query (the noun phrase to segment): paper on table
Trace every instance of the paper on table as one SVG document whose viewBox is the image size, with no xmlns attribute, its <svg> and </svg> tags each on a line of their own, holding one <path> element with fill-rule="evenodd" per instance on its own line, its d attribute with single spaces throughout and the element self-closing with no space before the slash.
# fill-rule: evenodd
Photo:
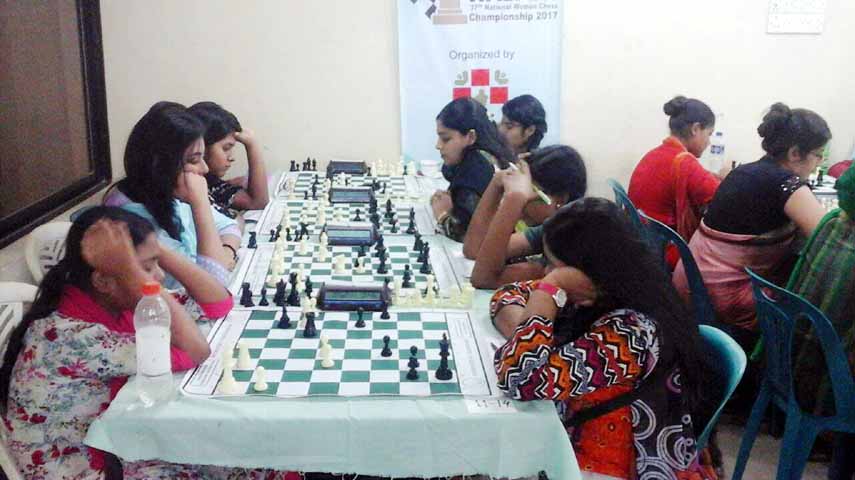
<svg viewBox="0 0 855 480">
<path fill-rule="evenodd" d="M 512 400 L 505 398 L 466 398 L 465 401 L 468 412 L 472 414 L 492 414 L 513 413 L 517 412 Z"/>
</svg>

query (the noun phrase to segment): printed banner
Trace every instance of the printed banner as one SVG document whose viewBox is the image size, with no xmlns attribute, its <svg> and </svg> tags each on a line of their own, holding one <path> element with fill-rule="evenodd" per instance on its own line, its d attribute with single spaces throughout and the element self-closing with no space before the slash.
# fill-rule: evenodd
<svg viewBox="0 0 855 480">
<path fill-rule="evenodd" d="M 406 161 L 439 160 L 436 148 L 436 116 L 447 103 L 458 97 L 471 96 L 486 106 L 493 120 L 498 124 L 502 117 L 501 108 L 506 101 L 522 94 L 531 94 L 541 101 L 546 111 L 548 131 L 540 145 L 557 143 L 559 129 L 562 7 L 562 0 L 398 0 L 399 65 L 401 112 L 402 153 Z"/>
</svg>

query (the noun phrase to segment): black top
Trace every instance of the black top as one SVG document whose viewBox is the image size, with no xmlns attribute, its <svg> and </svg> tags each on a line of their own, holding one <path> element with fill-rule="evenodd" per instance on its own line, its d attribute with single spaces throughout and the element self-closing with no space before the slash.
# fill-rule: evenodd
<svg viewBox="0 0 855 480">
<path fill-rule="evenodd" d="M 242 188 L 239 186 L 230 184 L 224 181 L 220 178 L 212 174 L 207 174 L 206 179 L 208 183 L 208 193 L 209 201 L 216 210 L 225 215 L 231 218 L 236 218 L 238 211 L 232 206 L 234 197 Z"/>
<path fill-rule="evenodd" d="M 459 164 L 454 166 L 443 165 L 442 170 L 444 178 L 449 181 L 449 191 L 453 207 L 444 225 L 440 225 L 445 235 L 457 241 L 462 241 L 474 212 L 481 197 L 492 179 L 495 170 L 490 160 L 493 156 L 482 150 L 471 149 L 465 153 L 463 161 Z"/>
<path fill-rule="evenodd" d="M 791 194 L 806 183 L 793 173 L 779 166 L 774 160 L 764 157 L 762 159 L 736 168 L 722 181 L 704 217 L 704 223 L 712 229 L 726 233 L 752 235 L 760 235 L 780 228 L 791 222 L 784 212 L 784 206 Z"/>
</svg>

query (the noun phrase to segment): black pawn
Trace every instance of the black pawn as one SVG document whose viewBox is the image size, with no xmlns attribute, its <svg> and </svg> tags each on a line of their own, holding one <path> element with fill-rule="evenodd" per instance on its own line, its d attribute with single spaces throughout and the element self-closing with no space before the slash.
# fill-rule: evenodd
<svg viewBox="0 0 855 480">
<path fill-rule="evenodd" d="M 387 182 L 383 182 L 381 194 L 386 194 Z"/>
<path fill-rule="evenodd" d="M 284 279 L 280 279 L 276 285 L 276 290 L 273 298 L 273 302 L 276 306 L 280 306 L 280 307 L 285 305 L 286 293 L 286 285 Z"/>
<path fill-rule="evenodd" d="M 418 232 L 415 226 L 413 217 L 412 219 L 410 217 L 408 226 L 405 232 L 408 234 L 412 235 L 413 234 L 417 234 Z"/>
<path fill-rule="evenodd" d="M 385 274 L 388 273 L 388 268 L 386 264 L 386 256 L 384 252 L 380 257 L 379 259 L 380 261 L 379 265 L 377 269 L 377 273 L 381 274 Z"/>
<path fill-rule="evenodd" d="M 421 234 L 419 232 L 415 232 L 415 239 L 413 247 L 413 250 L 421 252 L 423 248 L 424 243 L 421 238 Z"/>
<path fill-rule="evenodd" d="M 269 234 L 269 242 L 275 242 L 276 240 L 276 230 L 274 229 L 270 229 Z"/>
<path fill-rule="evenodd" d="M 303 338 L 312 338 L 316 336 L 317 332 L 315 324 L 315 312 L 310 312 L 306 314 L 306 321 L 305 326 L 303 332 Z"/>
<path fill-rule="evenodd" d="M 391 226 L 390 232 L 394 234 L 397 233 L 398 233 L 399 230 L 397 224 L 398 223 L 396 218 L 394 217 L 390 220 Z"/>
<path fill-rule="evenodd" d="M 362 221 L 361 214 L 361 210 L 357 208 L 355 212 L 355 216 L 353 220 L 355 222 L 360 222 Z"/>
<path fill-rule="evenodd" d="M 312 197 L 313 200 L 317 200 L 317 188 L 316 184 L 311 185 Z"/>
<path fill-rule="evenodd" d="M 290 242 L 294 239 L 292 239 L 291 230 L 290 228 L 286 228 L 286 239 L 289 243 Z"/>
<path fill-rule="evenodd" d="M 357 310 L 357 320 L 355 326 L 358 328 L 364 328 L 366 324 L 365 325 L 364 316 L 364 311 L 363 307 L 359 307 Z"/>
<path fill-rule="evenodd" d="M 405 377 L 409 380 L 417 380 L 419 377 L 418 371 L 414 368 L 411 367 L 409 371 Z"/>
<path fill-rule="evenodd" d="M 283 304 L 282 311 L 280 319 L 276 327 L 282 329 L 287 329 L 291 327 L 290 319 L 287 313 L 287 308 Z"/>
<path fill-rule="evenodd" d="M 415 220 L 415 212 L 414 207 L 411 207 L 408 215 L 410 220 Z"/>
<path fill-rule="evenodd" d="M 411 356 L 408 362 L 408 367 L 412 369 L 418 368 L 420 364 L 418 360 L 415 356 Z"/>
<path fill-rule="evenodd" d="M 385 249 L 384 238 L 382 235 L 379 235 L 376 243 L 375 248 L 378 251 Z"/>
<path fill-rule="evenodd" d="M 248 243 L 248 248 L 252 249 L 256 249 L 257 245 L 256 232 L 251 232 L 249 233 L 250 237 Z"/>
<path fill-rule="evenodd" d="M 242 285 L 242 292 L 240 302 L 241 305 L 245 307 L 251 307 L 255 306 L 252 297 L 252 293 L 250 287 L 250 283 L 244 282 Z"/>
<path fill-rule="evenodd" d="M 309 193 L 306 189 L 304 192 L 304 200 L 308 200 L 308 195 Z"/>
<path fill-rule="evenodd" d="M 388 199 L 386 203 L 386 207 L 385 216 L 387 219 L 391 219 L 394 214 L 394 210 L 392 204 L 391 199 Z"/>
<path fill-rule="evenodd" d="M 412 279 L 412 272 L 411 268 L 408 263 L 405 267 L 402 282 L 402 288 L 413 288 L 414 286 Z"/>
<path fill-rule="evenodd" d="M 388 311 L 388 303 L 384 303 L 383 305 L 383 309 L 380 317 L 381 319 L 386 320 L 390 319 L 390 315 Z"/>
<path fill-rule="evenodd" d="M 266 296 L 267 294 L 266 287 L 262 286 L 260 294 L 261 294 L 261 298 L 259 304 L 259 306 L 268 306 L 269 302 Z"/>
<path fill-rule="evenodd" d="M 282 225 L 280 224 L 279 226 L 278 224 L 275 230 L 275 241 L 277 241 L 280 239 L 281 235 Z"/>
<path fill-rule="evenodd" d="M 392 352 L 389 346 L 390 341 L 390 337 L 387 335 L 382 338 L 384 339 L 383 340 L 384 346 L 381 352 L 381 356 L 386 357 L 388 357 L 392 356 Z"/>
</svg>

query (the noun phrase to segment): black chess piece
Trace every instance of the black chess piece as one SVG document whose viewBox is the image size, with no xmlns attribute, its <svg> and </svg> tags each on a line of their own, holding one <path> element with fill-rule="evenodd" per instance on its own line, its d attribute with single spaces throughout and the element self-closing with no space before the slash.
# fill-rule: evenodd
<svg viewBox="0 0 855 480">
<path fill-rule="evenodd" d="M 391 219 L 394 214 L 394 211 L 391 199 L 388 199 L 386 203 L 386 207 L 385 218 L 390 219 Z"/>
<path fill-rule="evenodd" d="M 269 306 L 269 302 L 266 296 L 267 295 L 267 291 L 265 286 L 262 286 L 260 293 L 261 297 L 261 298 L 259 302 L 259 306 Z"/>
<path fill-rule="evenodd" d="M 381 194 L 385 195 L 386 193 L 387 183 L 389 182 L 384 182 L 383 181 Z"/>
<path fill-rule="evenodd" d="M 360 306 L 357 310 L 357 320 L 355 326 L 358 328 L 364 328 L 366 324 L 365 325 L 364 316 L 364 308 Z"/>
<path fill-rule="evenodd" d="M 274 229 L 270 229 L 269 234 L 269 242 L 275 242 L 276 240 L 276 230 Z"/>
<path fill-rule="evenodd" d="M 425 262 L 428 257 L 429 259 L 429 248 L 430 250 L 429 243 L 425 242 L 422 247 L 418 256 L 417 259 L 418 262 Z"/>
<path fill-rule="evenodd" d="M 245 307 L 251 307 L 255 306 L 255 305 L 252 299 L 252 293 L 250 287 L 250 283 L 244 282 L 242 285 L 242 292 L 240 302 L 241 305 Z"/>
<path fill-rule="evenodd" d="M 308 226 L 307 222 L 300 222 L 300 234 L 301 240 L 304 236 L 307 238 L 309 237 L 309 233 Z"/>
<path fill-rule="evenodd" d="M 418 232 L 415 226 L 414 219 L 410 217 L 408 226 L 405 232 L 408 234 L 412 235 L 413 234 L 417 234 Z"/>
<path fill-rule="evenodd" d="M 412 357 L 413 357 L 417 356 L 418 352 L 418 348 L 414 345 L 412 345 L 409 350 Z"/>
<path fill-rule="evenodd" d="M 408 263 L 405 267 L 402 282 L 402 288 L 413 288 L 414 284 L 412 281 L 412 272 L 411 268 Z"/>
<path fill-rule="evenodd" d="M 308 196 L 309 194 L 308 190 L 305 190 L 304 193 L 304 200 L 308 200 Z"/>
<path fill-rule="evenodd" d="M 280 319 L 276 327 L 282 329 L 287 329 L 291 327 L 290 319 L 287 313 L 287 306 L 283 305 Z"/>
<path fill-rule="evenodd" d="M 403 175 L 405 176 L 409 175 L 408 170 L 408 164 L 404 164 L 403 169 Z"/>
<path fill-rule="evenodd" d="M 382 340 L 384 345 L 382 350 L 381 351 L 381 356 L 386 357 L 392 356 L 392 352 L 389 346 L 390 340 L 391 340 L 389 336 L 385 335 Z"/>
<path fill-rule="evenodd" d="M 292 240 L 291 230 L 290 227 L 288 228 L 286 228 L 286 240 L 289 242 L 293 241 Z"/>
<path fill-rule="evenodd" d="M 313 284 L 309 276 L 307 276 L 305 280 L 305 292 L 307 296 L 311 297 L 313 289 Z"/>
<path fill-rule="evenodd" d="M 422 249 L 424 244 L 421 238 L 421 234 L 419 232 L 415 232 L 415 238 L 413 248 L 414 251 L 419 251 L 420 253 Z"/>
<path fill-rule="evenodd" d="M 412 355 L 408 363 L 408 366 L 410 369 L 405 377 L 409 380 L 417 380 L 419 377 L 418 371 L 416 369 L 418 366 L 418 360 Z M 412 348 L 416 348 L 412 346 L 411 350 L 412 352 Z"/>
<path fill-rule="evenodd" d="M 384 302 L 383 307 L 380 318 L 384 320 L 387 320 L 391 318 L 389 313 L 388 310 L 388 303 Z"/>
<path fill-rule="evenodd" d="M 429 261 L 426 259 L 422 264 L 420 268 L 419 272 L 426 275 L 428 274 L 432 274 L 433 272 Z"/>
<path fill-rule="evenodd" d="M 286 297 L 286 284 L 284 279 L 280 279 L 276 284 L 276 290 L 273 299 L 273 303 L 277 306 L 284 306 Z"/>
<path fill-rule="evenodd" d="M 391 227 L 390 232 L 394 234 L 399 232 L 397 225 L 397 219 L 396 217 L 392 217 L 390 221 L 391 225 Z"/>
<path fill-rule="evenodd" d="M 316 159 L 312 159 L 311 164 L 311 171 L 317 171 L 317 161 Z"/>
<path fill-rule="evenodd" d="M 298 171 L 297 165 L 296 164 L 296 160 L 293 160 L 292 158 L 289 171 L 292 172 Z"/>
<path fill-rule="evenodd" d="M 249 233 L 250 237 L 248 243 L 248 248 L 252 249 L 256 249 L 257 245 L 256 232 L 251 232 Z"/>
<path fill-rule="evenodd" d="M 375 245 L 375 249 L 378 251 L 384 249 L 385 249 L 384 238 L 382 234 L 380 234 Z"/>
<path fill-rule="evenodd" d="M 275 241 L 277 241 L 280 239 L 281 235 L 282 225 L 280 224 L 276 226 L 275 233 Z"/>
<path fill-rule="evenodd" d="M 312 198 L 313 200 L 317 200 L 317 187 L 314 183 L 311 187 L 312 194 Z"/>
<path fill-rule="evenodd" d="M 450 380 L 453 376 L 453 372 L 449 369 L 448 362 L 448 352 L 447 351 L 443 352 L 439 352 L 441 357 L 439 366 L 435 373 L 436 379 L 444 381 Z"/>
<path fill-rule="evenodd" d="M 381 188 L 380 187 L 378 180 L 376 178 L 372 180 L 372 186 L 371 184 L 372 191 L 377 191 Z"/>
<path fill-rule="evenodd" d="M 299 294 L 297 290 L 295 278 L 296 278 L 296 274 L 291 274 L 294 276 L 291 282 L 291 288 L 288 296 L 286 300 L 286 304 L 292 306 L 300 306 L 300 301 Z"/>
<path fill-rule="evenodd" d="M 377 269 L 377 273 L 381 274 L 385 274 L 388 273 L 388 267 L 386 263 L 386 255 L 384 254 L 380 256 L 379 260 L 380 262 Z"/>
<path fill-rule="evenodd" d="M 303 338 L 312 338 L 317 335 L 317 331 L 315 323 L 315 312 L 307 312 L 306 315 L 306 321 L 303 333 Z"/>
<path fill-rule="evenodd" d="M 357 257 L 365 257 L 366 255 L 366 245 L 362 244 L 364 245 L 360 245 L 357 255 L 359 256 Z"/>
<path fill-rule="evenodd" d="M 355 216 L 353 220 L 355 222 L 361 222 L 362 220 L 361 215 L 361 211 L 358 207 L 355 212 Z"/>
<path fill-rule="evenodd" d="M 376 229 L 380 229 L 380 217 L 377 211 L 375 210 L 374 212 L 370 214 L 370 219 L 371 223 L 375 226 Z"/>
<path fill-rule="evenodd" d="M 414 220 L 415 220 L 415 211 L 414 207 L 411 207 L 408 214 L 409 215 L 409 219 Z"/>
<path fill-rule="evenodd" d="M 413 369 L 418 368 L 420 364 L 418 360 L 415 356 L 411 356 L 408 362 L 408 367 Z"/>
</svg>

